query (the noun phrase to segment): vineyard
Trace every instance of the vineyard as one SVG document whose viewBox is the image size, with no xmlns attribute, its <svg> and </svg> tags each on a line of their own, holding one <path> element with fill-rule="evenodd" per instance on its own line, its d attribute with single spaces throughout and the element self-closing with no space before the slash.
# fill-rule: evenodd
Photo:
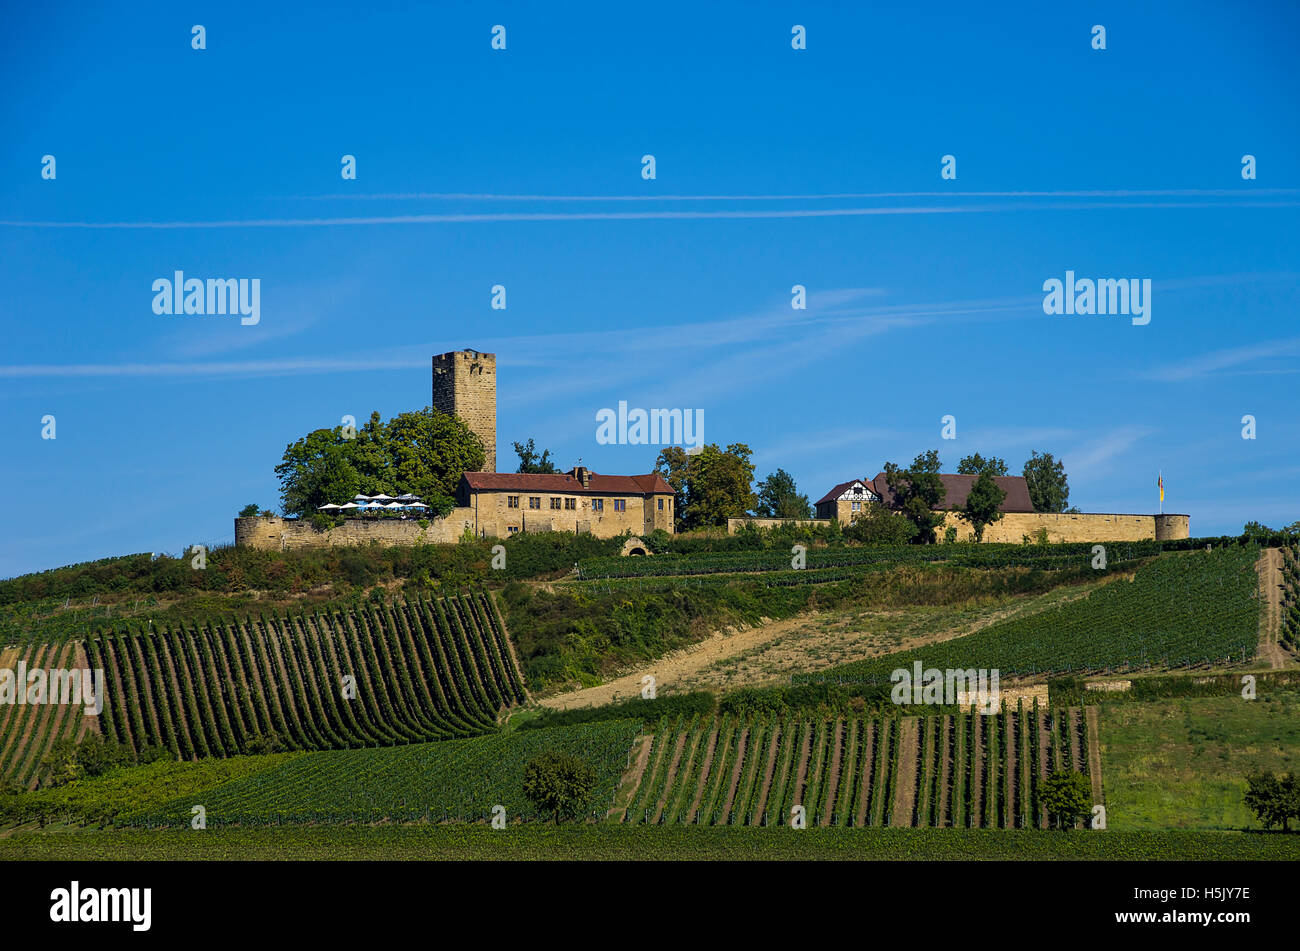
<svg viewBox="0 0 1300 951">
<path fill-rule="evenodd" d="M 823 673 L 795 675 L 796 682 L 851 681 L 887 684 L 892 670 L 921 661 L 925 666 L 946 669 L 988 668 L 1007 674 L 1068 673 L 1188 666 L 1249 660 L 1258 648 L 1259 603 L 1256 546 L 1243 546 L 1164 556 L 1140 568 L 1132 580 L 1115 580 L 1096 589 L 1085 598 L 1032 615 L 996 624 L 974 634 L 918 649 L 845 665 Z"/>
<path fill-rule="evenodd" d="M 107 699 L 100 720 L 103 734 L 138 751 L 160 745 L 181 759 L 285 750 L 318 750 L 408 744 L 481 734 L 495 730 L 499 712 L 524 700 L 524 689 L 500 618 L 488 594 L 469 594 L 436 601 L 416 601 L 331 614 L 301 615 L 252 622 L 212 623 L 194 629 L 111 634 L 90 639 L 85 645 L 91 667 L 105 669 Z"/>
<path fill-rule="evenodd" d="M 384 749 L 341 750 L 297 755 L 271 768 L 196 795 L 185 796 L 159 809 L 118 820 L 127 825 L 186 827 L 195 801 L 203 804 L 209 826 L 314 823 L 488 821 L 495 805 L 503 806 L 507 822 L 545 819 L 523 795 L 523 771 L 528 760 L 546 750 L 557 750 L 581 757 L 595 769 L 597 806 L 592 816 L 604 814 L 628 762 L 628 754 L 640 725 L 637 721 L 625 720 Z"/>
<path fill-rule="evenodd" d="M 1300 544 L 1281 548 L 1282 562 L 1282 573 L 1281 628 L 1280 635 L 1281 641 L 1294 649 L 1300 649 Z"/>
<path fill-rule="evenodd" d="M 834 569 L 889 567 L 905 564 L 944 563 L 965 567 L 995 568 L 1026 567 L 1047 570 L 1089 566 L 1094 556 L 1092 544 L 1058 544 L 1050 547 L 1002 544 L 957 544 L 938 546 L 892 546 L 842 547 L 806 551 L 806 568 L 809 580 L 837 580 L 854 574 Z M 786 573 L 794 570 L 790 551 L 767 550 L 689 554 L 662 554 L 645 558 L 601 557 L 579 561 L 579 580 L 664 577 L 740 573 Z M 1161 554 L 1161 544 L 1155 541 L 1112 543 L 1105 545 L 1108 568 Z"/>
<path fill-rule="evenodd" d="M 1035 705 L 990 715 L 972 714 L 818 721 L 693 715 L 661 720 L 641 779 L 608 819 L 622 824 L 741 826 L 791 825 L 794 808 L 802 806 L 807 827 L 931 827 L 1028 829 L 1044 827 L 1047 817 L 1038 802 L 1039 785 L 1052 771 L 1071 770 L 1089 775 L 1095 800 L 1101 801 L 1101 775 L 1084 709 L 1075 707 L 1049 713 Z"/>
<path fill-rule="evenodd" d="M 37 704 L 0 704 L 0 779 L 31 789 L 37 784 L 42 759 L 56 741 L 67 738 L 79 740 L 88 732 L 98 730 L 96 717 L 85 715 L 85 707 L 79 704 L 41 702 Z M 83 669 L 88 666 L 82 646 L 75 644 L 28 645 L 23 648 L 9 647 L 0 650 L 0 669 L 15 670 L 23 662 L 27 669 Z"/>
</svg>

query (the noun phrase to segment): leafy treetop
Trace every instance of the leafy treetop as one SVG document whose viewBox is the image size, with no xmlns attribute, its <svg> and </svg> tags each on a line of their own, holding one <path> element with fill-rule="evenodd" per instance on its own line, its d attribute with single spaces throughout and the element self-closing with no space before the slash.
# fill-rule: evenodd
<svg viewBox="0 0 1300 951">
<path fill-rule="evenodd" d="M 402 413 L 385 423 L 376 411 L 356 433 L 345 432 L 343 427 L 315 430 L 286 448 L 282 462 L 275 469 L 281 485 L 282 509 L 287 516 L 312 515 L 321 504 L 346 502 L 358 493 L 396 495 L 407 491 L 422 497 L 432 515 L 445 515 L 454 505 L 454 496 L 462 473 L 481 469 L 485 453 L 480 439 L 457 417 L 426 408 L 422 411 Z"/>
</svg>

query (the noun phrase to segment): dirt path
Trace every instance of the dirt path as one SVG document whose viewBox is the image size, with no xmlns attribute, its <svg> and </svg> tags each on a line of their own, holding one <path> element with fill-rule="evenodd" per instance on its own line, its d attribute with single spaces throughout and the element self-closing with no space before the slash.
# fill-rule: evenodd
<svg viewBox="0 0 1300 951">
<path fill-rule="evenodd" d="M 1088 733 L 1088 765 L 1092 788 L 1094 804 L 1104 803 L 1104 794 L 1102 780 L 1102 770 L 1101 747 L 1099 736 L 1099 706 L 1089 706 L 1085 708 L 1086 726 Z"/>
<path fill-rule="evenodd" d="M 1259 574 L 1263 608 L 1260 615 L 1260 631 L 1259 656 L 1267 660 L 1271 669 L 1281 669 L 1286 666 L 1287 654 L 1280 644 L 1282 579 L 1281 572 L 1282 553 L 1280 549 L 1271 548 L 1262 550 L 1256 567 Z"/>
<path fill-rule="evenodd" d="M 621 700 L 639 698 L 644 685 L 642 680 L 647 675 L 655 678 L 656 689 L 660 690 L 702 670 L 714 663 L 781 637 L 807 622 L 807 616 L 768 623 L 731 634 L 718 633 L 706 640 L 670 654 L 643 668 L 600 685 L 539 700 L 542 706 L 559 710 L 603 705 Z"/>
<path fill-rule="evenodd" d="M 863 746 L 860 758 L 858 781 L 859 785 L 858 796 L 853 825 L 857 827 L 865 827 L 869 822 L 869 796 L 872 784 L 871 779 L 874 769 L 875 735 L 878 721 L 865 720 L 862 727 L 862 736 L 859 741 Z"/>
<path fill-rule="evenodd" d="M 697 788 L 688 811 L 683 819 L 683 823 L 688 824 L 692 823 L 699 809 L 706 786 L 707 779 L 710 772 L 718 738 L 722 727 L 719 721 L 710 733 L 703 762 L 701 766 Z"/>
<path fill-rule="evenodd" d="M 637 738 L 632 759 L 632 764 L 624 775 L 614 804 L 607 814 L 607 818 L 613 821 L 620 822 L 625 818 L 626 812 L 641 782 L 648 763 L 654 738 L 652 734 L 647 734 Z"/>
<path fill-rule="evenodd" d="M 915 717 L 905 717 L 900 721 L 898 763 L 893 813 L 888 824 L 892 827 L 912 827 L 915 808 L 918 761 L 919 719 Z"/>
<path fill-rule="evenodd" d="M 952 727 L 953 717 L 945 714 L 940 721 L 937 767 L 939 774 L 936 810 L 937 814 L 933 822 L 935 827 L 943 827 L 948 825 L 950 820 L 950 806 L 951 759 Z"/>
<path fill-rule="evenodd" d="M 726 630 L 595 687 L 579 689 L 537 701 L 544 707 L 560 710 L 599 705 L 640 697 L 644 676 L 654 676 L 657 690 L 674 689 L 684 690 L 769 684 L 787 680 L 791 673 L 815 671 L 856 660 L 917 648 L 971 634 L 1000 621 L 1085 597 L 1096 584 L 1050 591 L 979 609 L 979 617 L 955 623 L 953 617 L 941 618 L 933 628 L 924 623 L 931 616 L 899 609 L 870 610 L 852 618 L 841 611 L 814 612 L 738 630 Z M 846 629 L 846 623 L 867 619 L 903 618 L 914 614 L 923 633 L 918 636 L 892 636 L 878 630 Z"/>
</svg>

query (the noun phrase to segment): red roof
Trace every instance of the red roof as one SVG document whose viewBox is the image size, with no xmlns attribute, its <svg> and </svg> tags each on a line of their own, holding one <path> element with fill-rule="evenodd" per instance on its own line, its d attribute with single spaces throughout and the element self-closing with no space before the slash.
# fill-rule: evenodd
<svg viewBox="0 0 1300 951">
<path fill-rule="evenodd" d="M 818 505 L 838 499 L 855 484 L 860 484 L 867 490 L 877 494 L 871 481 L 863 479 L 856 479 L 838 484 L 814 504 Z"/>
<path fill-rule="evenodd" d="M 657 473 L 630 476 L 618 475 L 607 475 L 591 472 L 589 485 L 585 487 L 572 473 L 552 474 L 465 472 L 462 477 L 472 491 L 508 491 L 571 494 L 587 493 L 624 495 L 673 494 L 671 486 Z"/>
<path fill-rule="evenodd" d="M 1034 510 L 1025 479 L 1019 476 L 994 477 L 995 483 L 1007 494 L 999 509 L 1003 512 L 1033 512 Z M 974 475 L 939 474 L 945 489 L 945 494 L 942 504 L 944 510 L 964 507 L 967 496 L 979 477 Z M 872 480 L 877 492 L 886 504 L 892 504 L 893 499 L 885 475 L 882 471 Z"/>
</svg>

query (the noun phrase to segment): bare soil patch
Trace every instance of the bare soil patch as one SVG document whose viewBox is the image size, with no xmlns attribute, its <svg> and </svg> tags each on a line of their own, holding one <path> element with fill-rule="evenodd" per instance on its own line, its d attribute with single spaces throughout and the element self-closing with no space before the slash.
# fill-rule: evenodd
<svg viewBox="0 0 1300 951">
<path fill-rule="evenodd" d="M 1288 655 L 1280 644 L 1282 583 L 1281 568 L 1282 553 L 1279 549 L 1269 548 L 1262 551 L 1256 566 L 1259 574 L 1263 609 L 1260 616 L 1260 632 L 1259 653 L 1261 658 L 1267 660 L 1271 669 L 1277 670 L 1286 667 Z"/>
<path fill-rule="evenodd" d="M 891 827 L 909 827 L 913 825 L 918 767 L 918 717 L 904 717 L 899 724 L 899 738 L 898 767 L 896 776 L 897 788 L 895 795 L 893 812 L 889 823 Z"/>
</svg>

